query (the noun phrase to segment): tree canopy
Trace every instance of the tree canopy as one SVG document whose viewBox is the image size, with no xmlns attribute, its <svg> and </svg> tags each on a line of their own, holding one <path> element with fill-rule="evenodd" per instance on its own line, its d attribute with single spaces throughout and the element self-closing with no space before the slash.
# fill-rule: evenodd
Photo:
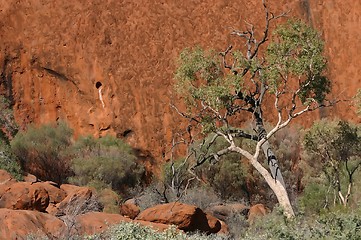
<svg viewBox="0 0 361 240">
<path fill-rule="evenodd" d="M 254 25 L 246 22 L 246 31 L 233 30 L 231 34 L 238 38 L 245 46 L 234 50 L 231 44 L 225 51 L 218 53 L 214 50 L 205 50 L 199 47 L 185 49 L 179 56 L 177 70 L 175 74 L 177 92 L 184 98 L 187 108 L 187 113 L 182 113 L 175 107 L 180 114 L 189 120 L 188 130 L 201 129 L 201 131 L 190 131 L 191 141 L 212 134 L 211 141 L 203 141 L 203 147 L 210 148 L 216 141 L 220 137 L 225 139 L 228 145 L 219 151 L 206 154 L 197 154 L 196 150 L 191 153 L 196 160 L 195 167 L 211 159 L 217 160 L 231 152 L 238 152 L 248 159 L 253 167 L 263 176 L 268 184 L 275 193 L 280 203 L 284 207 L 286 215 L 290 216 L 294 214 L 286 192 L 286 187 L 276 157 L 268 140 L 275 133 L 289 124 L 291 120 L 306 112 L 315 110 L 333 103 L 325 99 L 331 88 L 331 82 L 324 76 L 327 62 L 323 54 L 323 42 L 318 32 L 308 25 L 298 20 L 291 20 L 279 25 L 270 36 L 270 24 L 276 20 L 285 16 L 285 14 L 275 15 L 271 13 L 263 1 L 265 16 L 265 24 L 262 31 L 258 31 Z M 257 144 L 253 152 L 247 151 L 236 143 L 237 138 L 245 138 L 254 140 Z M 264 122 L 276 117 L 277 121 L 268 133 L 264 126 Z M 260 159 L 260 152 L 265 154 L 270 170 L 265 169 Z M 246 120 L 251 124 L 254 131 L 246 131 L 241 120 Z"/>
</svg>

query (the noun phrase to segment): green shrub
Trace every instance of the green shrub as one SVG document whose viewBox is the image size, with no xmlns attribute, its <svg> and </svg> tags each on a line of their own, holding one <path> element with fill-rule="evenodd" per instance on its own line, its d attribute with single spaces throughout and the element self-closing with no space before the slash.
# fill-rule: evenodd
<svg viewBox="0 0 361 240">
<path fill-rule="evenodd" d="M 299 216 L 291 220 L 286 219 L 278 213 L 273 213 L 260 219 L 245 232 L 243 239 L 257 240 L 270 239 L 300 240 L 307 239 L 361 239 L 361 217 L 359 213 L 355 212 L 343 212 L 337 211 L 327 213 L 320 216 L 310 216 L 312 217 Z"/>
<path fill-rule="evenodd" d="M 11 138 L 18 132 L 18 127 L 15 121 L 13 113 L 12 106 L 11 102 L 5 97 L 0 95 L 0 140 L 3 140 L 8 143 Z"/>
<path fill-rule="evenodd" d="M 105 239 L 114 240 L 172 240 L 225 240 L 229 238 L 227 236 L 215 235 L 210 235 L 208 236 L 200 234 L 196 234 L 188 235 L 182 232 L 177 231 L 175 227 L 171 227 L 167 230 L 163 231 L 158 231 L 150 227 L 142 226 L 136 223 L 124 222 L 120 224 L 110 227 L 108 230 L 101 234 L 86 237 L 86 239 L 91 240 L 101 240 Z"/>
<path fill-rule="evenodd" d="M 341 204 L 345 206 L 352 200 L 356 181 L 360 174 L 361 164 L 361 137 L 360 128 L 344 121 L 332 121 L 322 120 L 314 124 L 310 129 L 306 131 L 303 140 L 304 153 L 303 154 L 303 161 L 305 172 L 305 176 L 303 181 L 306 185 L 313 182 L 322 182 L 326 188 L 328 188 L 331 195 L 330 197 L 325 194 L 324 198 L 330 198 L 335 200 L 325 202 L 329 207 L 337 204 Z"/>
<path fill-rule="evenodd" d="M 23 172 L 19 164 L 16 159 L 16 156 L 13 155 L 11 151 L 10 146 L 0 140 L 0 169 L 6 170 L 9 173 L 16 179 L 18 180 L 22 180 L 23 176 Z"/>
<path fill-rule="evenodd" d="M 75 156 L 71 163 L 71 167 L 74 172 L 74 176 L 70 177 L 69 181 L 74 184 L 81 185 L 87 185 L 92 186 L 99 190 L 108 187 L 121 192 L 125 192 L 129 188 L 134 187 L 141 182 L 144 175 L 144 167 L 136 162 L 136 158 L 131 147 L 120 139 L 111 136 L 107 136 L 102 138 L 96 139 L 92 137 L 87 137 L 81 138 L 75 143 L 74 150 Z"/>
<path fill-rule="evenodd" d="M 249 165 L 245 162 L 241 161 L 241 155 L 237 153 L 229 153 L 223 156 L 222 156 L 216 161 L 211 162 L 207 161 L 195 169 L 196 175 L 205 182 L 224 200 L 242 200 L 249 197 L 246 182 L 248 177 Z M 211 142 L 212 136 L 208 136 L 204 142 L 194 144 L 192 150 L 195 154 L 196 160 L 198 156 L 206 158 L 226 147 L 228 143 L 222 138 L 218 138 L 209 146 Z"/>
<path fill-rule="evenodd" d="M 299 199 L 300 210 L 305 213 L 310 214 L 317 214 L 321 212 L 327 205 L 328 198 L 327 189 L 327 184 L 325 183 L 310 183 L 305 186 L 303 193 L 299 198 L 298 201 Z"/>
<path fill-rule="evenodd" d="M 55 125 L 53 124 L 48 124 L 37 127 L 31 126 L 24 132 L 19 132 L 11 142 L 11 149 L 20 161 L 20 165 L 24 171 L 31 173 L 35 175 L 42 180 L 50 180 L 58 183 L 62 183 L 66 180 L 70 173 L 69 162 L 70 158 L 67 151 L 71 144 L 72 131 L 66 124 L 61 122 Z"/>
</svg>

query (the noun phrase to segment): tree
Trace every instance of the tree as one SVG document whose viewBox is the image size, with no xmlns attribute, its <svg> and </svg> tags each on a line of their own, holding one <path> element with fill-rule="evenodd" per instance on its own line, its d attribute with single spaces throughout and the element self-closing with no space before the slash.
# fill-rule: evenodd
<svg viewBox="0 0 361 240">
<path fill-rule="evenodd" d="M 325 98 L 330 89 L 330 81 L 323 75 L 326 65 L 326 61 L 322 54 L 323 50 L 323 43 L 318 33 L 313 29 L 300 21 L 289 21 L 285 24 L 279 26 L 271 37 L 269 33 L 271 23 L 280 18 L 285 16 L 285 12 L 277 16 L 270 12 L 263 0 L 265 15 L 265 24 L 260 35 L 256 30 L 256 26 L 246 23 L 246 31 L 233 30 L 232 34 L 245 44 L 245 47 L 234 51 L 232 45 L 218 55 L 212 50 L 206 51 L 198 47 L 193 50 L 185 49 L 180 55 L 175 77 L 177 81 L 176 90 L 184 98 L 188 111 L 184 113 L 174 106 L 177 112 L 189 120 L 188 132 L 192 138 L 203 137 L 208 134 L 213 134 L 211 140 L 202 142 L 203 148 L 209 148 L 216 142 L 217 138 L 224 138 L 228 143 L 226 147 L 216 152 L 205 151 L 201 154 L 193 153 L 196 160 L 194 167 L 202 165 L 205 161 L 213 160 L 217 161 L 231 152 L 237 152 L 243 155 L 249 162 L 261 175 L 275 194 L 286 216 L 291 217 L 295 215 L 289 199 L 279 165 L 269 140 L 275 133 L 286 126 L 295 118 L 305 113 L 330 104 Z M 251 139 L 257 143 L 252 153 L 235 143 L 238 138 Z M 248 132 L 242 129 L 240 119 L 246 118 L 252 122 L 254 132 Z M 269 132 L 265 131 L 264 122 L 275 116 L 279 119 Z M 261 152 L 263 152 L 267 160 L 269 171 L 260 161 Z M 273 41 L 266 46 L 269 39 Z"/>
<path fill-rule="evenodd" d="M 333 189 L 333 204 L 336 205 L 337 201 L 344 206 L 347 206 L 352 193 L 354 177 L 357 172 L 361 167 L 361 136 L 358 128 L 344 121 L 334 122 L 321 121 L 314 124 L 306 133 L 304 137 L 303 143 L 305 151 L 309 158 L 308 165 L 312 167 L 314 173 L 318 176 L 320 176 L 322 172 L 330 189 Z M 330 204 L 326 195 L 325 207 Z"/>
</svg>

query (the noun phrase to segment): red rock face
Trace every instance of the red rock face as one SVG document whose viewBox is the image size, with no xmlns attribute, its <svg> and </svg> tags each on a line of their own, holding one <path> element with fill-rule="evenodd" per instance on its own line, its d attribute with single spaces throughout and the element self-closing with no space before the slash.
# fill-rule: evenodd
<svg viewBox="0 0 361 240">
<path fill-rule="evenodd" d="M 163 2 L 138 0 L 132 1 L 100 1 L 78 0 L 74 1 L 28 0 L 21 1 L 9 0 L 0 0 L 0 54 L 1 92 L 11 95 L 14 100 L 15 118 L 22 127 L 32 122 L 37 124 L 62 120 L 67 121 L 75 131 L 76 135 L 90 134 L 100 136 L 108 133 L 123 137 L 134 147 L 149 151 L 160 161 L 164 152 L 169 151 L 172 135 L 183 126 L 177 114 L 169 107 L 170 103 L 181 103 L 172 88 L 176 59 L 183 48 L 197 45 L 222 50 L 235 41 L 229 34 L 232 28 L 241 28 L 243 19 L 258 24 L 263 23 L 261 0 L 233 1 L 218 0 L 198 1 L 167 1 Z M 348 0 L 343 1 L 327 0 L 310 1 L 306 0 L 283 0 L 272 3 L 271 7 L 273 11 L 291 10 L 290 16 L 299 16 L 311 22 L 322 34 L 326 42 L 326 51 L 329 61 L 329 76 L 335 83 L 333 95 L 339 98 L 350 98 L 361 85 L 361 71 L 358 65 L 361 59 L 360 37 L 358 33 L 361 2 Z M 360 122 L 347 103 L 340 103 L 336 108 L 322 112 L 321 116 L 334 115 Z M 315 116 L 308 115 L 299 122 L 310 124 L 319 114 Z"/>
</svg>

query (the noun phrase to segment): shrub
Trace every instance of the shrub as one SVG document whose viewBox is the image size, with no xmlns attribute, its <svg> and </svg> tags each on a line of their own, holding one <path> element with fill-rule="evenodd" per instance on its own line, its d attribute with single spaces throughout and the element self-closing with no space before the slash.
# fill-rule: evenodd
<svg viewBox="0 0 361 240">
<path fill-rule="evenodd" d="M 208 162 L 210 161 L 205 162 L 200 166 L 195 169 L 195 172 L 199 178 L 203 180 L 224 200 L 238 200 L 248 198 L 248 191 L 246 183 L 248 177 L 249 165 L 245 162 L 241 161 L 241 155 L 237 153 L 229 153 L 223 156 L 222 156 L 216 161 Z M 223 138 L 217 138 L 215 142 L 210 146 L 209 145 L 213 136 L 208 136 L 205 141 L 201 143 L 196 143 L 191 147 L 196 159 L 198 156 L 206 158 L 226 147 L 227 143 Z"/>
<path fill-rule="evenodd" d="M 170 227 L 168 230 L 162 231 L 158 231 L 150 227 L 144 226 L 139 225 L 141 224 L 126 222 L 111 227 L 103 233 L 97 235 L 89 236 L 85 239 L 94 240 L 101 240 L 105 239 L 114 240 L 124 239 L 131 240 L 137 240 L 141 239 L 152 240 L 225 240 L 229 238 L 227 236 L 215 235 L 210 235 L 208 236 L 200 234 L 194 234 L 190 235 L 179 231 L 174 227 Z"/>
<path fill-rule="evenodd" d="M 187 190 L 181 200 L 183 202 L 187 204 L 194 205 L 198 207 L 203 210 L 207 209 L 209 206 L 213 204 L 222 202 L 220 198 L 217 194 L 212 188 L 205 186 L 196 186 L 198 187 L 194 187 Z"/>
<path fill-rule="evenodd" d="M 18 132 L 18 127 L 15 121 L 13 114 L 12 105 L 10 101 L 5 97 L 0 95 L 0 140 L 4 140 L 8 143 L 11 138 Z"/>
<path fill-rule="evenodd" d="M 108 188 L 105 188 L 98 192 L 98 197 L 99 201 L 102 205 L 104 208 L 103 207 L 103 212 L 109 213 L 113 213 L 115 214 L 119 213 L 119 205 L 121 201 L 121 199 L 119 195 L 115 192 L 112 190 Z"/>
<path fill-rule="evenodd" d="M 315 216 L 309 217 L 299 216 L 292 220 L 288 220 L 286 219 L 278 213 L 274 213 L 259 219 L 254 225 L 253 224 L 243 236 L 244 239 L 256 240 L 267 239 L 291 239 L 295 240 L 302 239 L 361 239 L 361 217 L 359 213 L 355 212 L 343 212 L 337 211 L 328 213 L 320 216 Z"/>
<path fill-rule="evenodd" d="M 13 155 L 9 146 L 4 141 L 3 143 L 0 139 L 0 169 L 6 170 L 9 173 L 16 179 L 18 180 L 22 180 L 23 176 L 23 173 L 21 168 L 19 164 L 16 159 L 16 156 Z"/>
<path fill-rule="evenodd" d="M 124 193 L 127 189 L 135 186 L 141 182 L 144 175 L 144 167 L 136 162 L 136 158 L 131 147 L 120 139 L 111 136 L 107 136 L 102 138 L 96 139 L 92 137 L 85 137 L 81 138 L 75 143 L 74 150 L 75 156 L 71 163 L 71 167 L 75 175 L 69 178 L 69 182 L 79 185 L 87 185 L 92 186 L 99 190 L 110 186 L 113 189 Z"/>
<path fill-rule="evenodd" d="M 51 124 L 43 125 L 37 128 L 33 126 L 29 127 L 27 131 L 18 133 L 11 142 L 11 149 L 20 161 L 20 165 L 24 171 L 34 174 L 42 180 L 50 180 L 59 183 L 63 183 L 70 174 L 69 161 L 69 157 L 67 153 L 67 150 L 71 145 L 72 130 L 64 123 L 61 122 L 55 125 Z"/>
<path fill-rule="evenodd" d="M 304 163 L 305 169 L 308 169 L 307 174 L 303 180 L 306 183 L 317 181 L 322 181 L 324 185 L 330 189 L 333 195 L 333 205 L 340 203 L 346 206 L 353 196 L 352 195 L 355 185 L 355 180 L 360 173 L 361 165 L 361 135 L 358 127 L 343 121 L 330 121 L 324 120 L 315 123 L 310 129 L 306 131 L 303 141 L 304 150 Z"/>
<path fill-rule="evenodd" d="M 298 199 L 301 211 L 308 214 L 320 213 L 327 205 L 328 200 L 327 187 L 326 183 L 318 183 L 314 182 L 306 185 L 303 192 L 302 196 Z"/>
</svg>

